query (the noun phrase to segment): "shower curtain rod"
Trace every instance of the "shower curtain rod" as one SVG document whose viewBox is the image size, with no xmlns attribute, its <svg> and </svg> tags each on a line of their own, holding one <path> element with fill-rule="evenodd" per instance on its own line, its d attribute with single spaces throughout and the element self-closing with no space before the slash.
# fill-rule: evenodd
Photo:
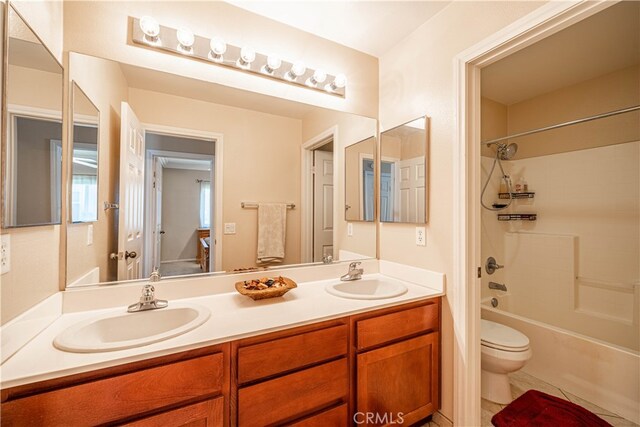
<svg viewBox="0 0 640 427">
<path fill-rule="evenodd" d="M 635 106 L 613 111 L 575 120 L 562 123 L 528 131 L 499 138 L 483 142 L 480 143 L 489 145 L 498 143 L 505 140 L 529 135 L 541 132 L 581 123 L 595 120 L 638 110 L 640 110 L 640 105 Z"/>
</svg>

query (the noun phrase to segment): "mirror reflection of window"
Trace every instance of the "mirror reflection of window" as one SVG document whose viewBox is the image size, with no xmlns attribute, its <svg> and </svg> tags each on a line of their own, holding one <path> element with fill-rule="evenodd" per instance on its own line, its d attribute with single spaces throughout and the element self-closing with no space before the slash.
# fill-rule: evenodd
<svg viewBox="0 0 640 427">
<path fill-rule="evenodd" d="M 98 220 L 98 187 L 99 165 L 98 147 L 99 131 L 99 111 L 78 85 L 74 81 L 73 86 L 73 97 L 72 101 L 73 119 L 74 124 L 72 133 L 73 145 L 71 160 L 71 194 L 70 198 L 71 216 L 71 221 L 75 223 L 82 222 L 94 222 Z"/>
<path fill-rule="evenodd" d="M 211 224 L 211 181 L 200 181 L 200 228 L 209 228 Z"/>
<path fill-rule="evenodd" d="M 426 223 L 427 217 L 428 125 L 428 118 L 423 117 L 381 133 L 380 139 L 381 143 L 380 203 L 381 221 L 386 222 L 411 223 Z"/>
</svg>

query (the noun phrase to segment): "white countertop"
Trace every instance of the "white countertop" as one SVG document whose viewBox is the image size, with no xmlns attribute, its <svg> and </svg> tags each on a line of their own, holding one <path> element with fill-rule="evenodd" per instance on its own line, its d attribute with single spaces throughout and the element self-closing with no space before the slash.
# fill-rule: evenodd
<svg viewBox="0 0 640 427">
<path fill-rule="evenodd" d="M 116 351 L 95 353 L 74 353 L 57 350 L 52 343 L 55 337 L 66 328 L 78 322 L 108 313 L 125 312 L 126 307 L 64 313 L 0 366 L 1 388 L 6 388 L 98 369 L 198 348 L 303 325 L 443 295 L 443 290 L 403 281 L 409 290 L 404 294 L 390 299 L 368 300 L 346 299 L 331 295 L 325 291 L 325 285 L 337 279 L 299 283 L 297 288 L 278 298 L 254 301 L 233 291 L 211 295 L 174 300 L 183 303 L 196 303 L 211 310 L 211 317 L 201 326 L 184 334 L 167 340 L 136 348 Z M 379 274 L 369 274 L 362 278 L 375 277 Z"/>
</svg>

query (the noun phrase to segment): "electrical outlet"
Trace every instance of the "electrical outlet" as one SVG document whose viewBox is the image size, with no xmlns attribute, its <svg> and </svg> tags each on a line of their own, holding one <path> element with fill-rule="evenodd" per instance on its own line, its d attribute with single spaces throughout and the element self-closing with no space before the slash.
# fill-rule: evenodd
<svg viewBox="0 0 640 427">
<path fill-rule="evenodd" d="M 93 224 L 89 224 L 87 228 L 87 246 L 89 246 L 93 244 Z"/>
<path fill-rule="evenodd" d="M 416 237 L 415 235 L 416 241 L 416 245 L 419 246 L 426 246 L 426 231 L 425 227 L 416 227 Z"/>
<path fill-rule="evenodd" d="M 10 259 L 11 259 L 10 242 L 10 235 L 6 234 L 0 236 L 1 242 L 1 258 L 0 262 L 1 266 L 1 270 L 0 274 L 4 274 L 9 272 L 11 268 Z"/>
<path fill-rule="evenodd" d="M 236 223 L 224 223 L 224 234 L 236 234 Z"/>
<path fill-rule="evenodd" d="M 347 235 L 350 237 L 354 236 L 353 235 L 353 224 L 351 223 L 347 223 Z"/>
</svg>

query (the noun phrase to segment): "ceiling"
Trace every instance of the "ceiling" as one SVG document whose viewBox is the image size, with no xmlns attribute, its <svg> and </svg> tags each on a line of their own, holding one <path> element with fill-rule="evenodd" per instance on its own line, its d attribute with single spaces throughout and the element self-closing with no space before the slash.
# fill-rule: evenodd
<svg viewBox="0 0 640 427">
<path fill-rule="evenodd" d="M 225 0 L 229 3 L 246 10 L 288 25 L 376 57 L 379 57 L 448 5 L 450 1 L 337 1 L 316 0 L 304 1 L 242 0 Z"/>
<path fill-rule="evenodd" d="M 568 28 L 538 42 L 487 67 L 482 70 L 482 95 L 507 106 L 546 93 L 640 63 L 640 1 L 623 1 Z"/>
</svg>

